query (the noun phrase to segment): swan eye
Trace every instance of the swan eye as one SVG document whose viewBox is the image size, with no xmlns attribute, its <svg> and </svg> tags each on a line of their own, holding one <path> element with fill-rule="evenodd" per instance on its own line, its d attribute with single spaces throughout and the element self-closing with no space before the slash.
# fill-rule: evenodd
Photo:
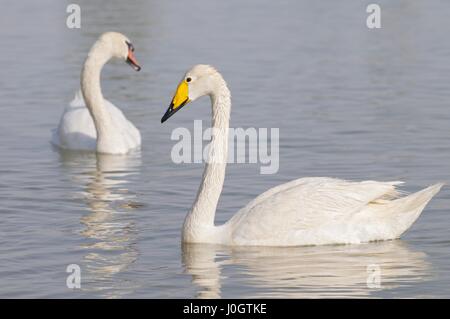
<svg viewBox="0 0 450 319">
<path fill-rule="evenodd" d="M 186 82 L 189 82 L 187 83 L 191 82 L 192 78 L 191 80 L 191 77 L 187 77 L 186 80 Z"/>
<path fill-rule="evenodd" d="M 133 51 L 134 53 L 135 49 L 132 43 L 131 43 L 127 41 L 124 42 L 127 44 L 127 45 L 129 49 L 129 51 L 130 49 L 132 53 Z"/>
</svg>

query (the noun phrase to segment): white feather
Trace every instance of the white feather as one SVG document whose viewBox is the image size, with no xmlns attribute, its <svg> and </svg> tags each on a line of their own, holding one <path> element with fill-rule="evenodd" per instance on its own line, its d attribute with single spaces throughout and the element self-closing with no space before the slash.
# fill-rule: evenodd
<svg viewBox="0 0 450 319">
<path fill-rule="evenodd" d="M 58 127 L 53 130 L 52 139 L 52 144 L 63 149 L 87 151 L 96 151 L 97 143 L 97 134 L 92 117 L 84 102 L 81 91 L 78 91 L 70 104 L 66 108 L 63 113 Z M 104 106 L 110 116 L 115 129 L 118 134 L 113 136 L 121 140 L 113 141 L 117 146 L 123 145 L 118 153 L 126 153 L 130 150 L 139 148 L 141 144 L 141 136 L 139 131 L 125 116 L 122 111 L 106 99 L 104 99 Z"/>
</svg>

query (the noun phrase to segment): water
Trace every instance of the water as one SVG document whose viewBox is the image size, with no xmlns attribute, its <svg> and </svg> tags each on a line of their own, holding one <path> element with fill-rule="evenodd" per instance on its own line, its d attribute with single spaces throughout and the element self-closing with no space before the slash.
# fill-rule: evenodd
<svg viewBox="0 0 450 319">
<path fill-rule="evenodd" d="M 65 27 L 67 1 L 14 1 L 1 10 L 0 101 L 0 297 L 126 298 L 135 297 L 172 298 L 207 297 L 450 297 L 450 246 L 449 189 L 441 191 L 401 240 L 352 246 L 280 248 L 229 248 L 199 245 L 182 247 L 179 232 L 185 215 L 193 201 L 202 173 L 202 164 L 176 165 L 170 159 L 172 129 L 179 127 L 193 128 L 193 119 L 209 120 L 210 114 L 207 98 L 187 107 L 163 125 L 159 123 L 180 77 L 194 63 L 210 63 L 220 68 L 233 94 L 232 127 L 280 127 L 280 171 L 273 175 L 259 175 L 259 165 L 229 165 L 217 219 L 221 223 L 262 191 L 298 176 L 330 176 L 351 179 L 404 180 L 406 191 L 415 191 L 437 181 L 450 181 L 449 43 L 447 33 L 449 4 L 445 1 L 378 1 L 382 8 L 382 30 L 368 30 L 365 25 L 367 3 L 358 1 L 259 1 L 258 5 L 241 1 L 95 1 L 79 0 L 82 10 L 82 29 L 70 30 Z M 102 31 L 118 30 L 132 38 L 143 70 L 138 74 L 122 63 L 110 63 L 103 72 L 103 94 L 120 107 L 143 135 L 142 153 L 123 157 L 58 152 L 49 145 L 50 132 L 78 88 L 80 68 L 90 46 Z M 83 271 L 80 291 L 66 288 L 67 265 L 78 264 Z M 369 265 L 377 265 L 381 273 L 381 288 L 368 288 L 366 283 Z"/>
</svg>

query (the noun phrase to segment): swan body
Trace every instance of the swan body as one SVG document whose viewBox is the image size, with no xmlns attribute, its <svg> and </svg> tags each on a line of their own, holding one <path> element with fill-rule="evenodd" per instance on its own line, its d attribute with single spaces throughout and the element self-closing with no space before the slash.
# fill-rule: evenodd
<svg viewBox="0 0 450 319">
<path fill-rule="evenodd" d="M 187 72 L 179 85 L 169 108 L 162 118 L 162 123 L 188 103 L 204 95 L 209 95 L 212 103 L 212 120 L 213 132 L 209 152 L 209 158 L 204 170 L 203 177 L 196 199 L 184 222 L 182 236 L 183 241 L 189 243 L 205 243 L 242 246 L 287 246 L 358 243 L 399 238 L 414 222 L 431 199 L 441 188 L 444 184 L 436 184 L 418 192 L 405 196 L 396 189 L 402 182 L 384 182 L 370 181 L 356 182 L 330 178 L 301 178 L 272 188 L 260 195 L 239 211 L 226 223 L 217 227 L 214 223 L 215 213 L 224 182 L 228 145 L 228 130 L 231 105 L 230 93 L 221 75 L 211 66 L 197 65 Z"/>
<path fill-rule="evenodd" d="M 59 124 L 58 128 L 53 131 L 52 144 L 64 149 L 86 151 L 96 151 L 97 147 L 97 133 L 94 122 L 90 113 L 85 104 L 81 91 L 78 91 L 69 105 L 64 111 Z M 141 143 L 141 136 L 139 131 L 125 116 L 122 111 L 106 99 L 104 99 L 103 105 L 106 111 L 110 116 L 112 124 L 117 131 L 114 135 L 118 135 L 115 139 L 112 144 L 104 153 L 117 154 L 124 154 L 129 152 L 129 150 L 138 149 Z"/>
<path fill-rule="evenodd" d="M 224 227 L 232 229 L 231 235 L 232 243 L 240 245 L 262 245 L 273 246 L 352 243 L 358 243 L 399 238 L 416 220 L 429 200 L 439 191 L 442 185 L 438 184 L 409 196 L 401 197 L 395 187 L 400 182 L 378 182 L 374 181 L 354 182 L 329 178 L 303 178 L 274 188 L 261 195 L 238 212 Z M 268 236 L 272 229 L 276 229 L 275 236 Z"/>
<path fill-rule="evenodd" d="M 112 32 L 103 34 L 92 47 L 84 64 L 81 76 L 81 91 L 76 94 L 74 99 L 64 111 L 57 129 L 53 130 L 52 144 L 63 149 L 86 151 L 96 151 L 100 153 L 115 154 L 126 154 L 132 150 L 140 148 L 141 142 L 141 136 L 139 131 L 124 115 L 117 107 L 103 97 L 100 84 L 100 76 L 103 66 L 112 58 L 119 58 L 128 62 L 135 70 L 139 71 L 140 67 L 135 60 L 133 52 L 134 48 L 129 40 L 123 34 Z"/>
</svg>

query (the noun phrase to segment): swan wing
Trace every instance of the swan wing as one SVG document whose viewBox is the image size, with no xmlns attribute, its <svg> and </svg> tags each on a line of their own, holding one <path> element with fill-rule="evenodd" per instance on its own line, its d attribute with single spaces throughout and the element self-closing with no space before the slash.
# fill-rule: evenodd
<svg viewBox="0 0 450 319">
<path fill-rule="evenodd" d="M 78 150 L 95 151 L 97 135 L 94 123 L 90 113 L 85 104 L 81 91 L 77 91 L 74 98 L 64 111 L 57 129 L 53 131 L 52 143 L 57 146 L 65 149 Z M 137 148 L 141 143 L 141 138 L 139 130 L 126 118 L 122 111 L 109 101 L 105 99 L 104 105 L 111 117 L 114 126 L 116 130 L 128 149 Z"/>
<path fill-rule="evenodd" d="M 396 198 L 399 194 L 395 187 L 402 182 L 379 182 L 373 181 L 355 182 L 330 178 L 302 178 L 273 188 L 260 195 L 237 213 L 229 222 L 232 232 L 232 240 L 240 244 L 259 245 L 292 245 L 307 244 L 309 232 L 320 237 L 319 229 L 325 229 L 327 225 L 344 225 L 353 216 L 364 208 L 370 203 L 381 203 Z M 311 242 L 318 242 L 317 238 Z"/>
<path fill-rule="evenodd" d="M 132 149 L 137 148 L 141 145 L 141 136 L 139 130 L 135 127 L 133 123 L 127 119 L 122 111 L 109 101 L 105 99 L 105 107 L 109 110 L 114 126 L 120 133 L 124 142 L 125 142 L 128 149 Z"/>
<path fill-rule="evenodd" d="M 64 149 L 77 150 L 94 151 L 96 148 L 96 132 L 93 120 L 84 102 L 81 91 L 77 91 L 74 98 L 64 110 L 57 128 L 53 131 L 52 144 Z"/>
</svg>

